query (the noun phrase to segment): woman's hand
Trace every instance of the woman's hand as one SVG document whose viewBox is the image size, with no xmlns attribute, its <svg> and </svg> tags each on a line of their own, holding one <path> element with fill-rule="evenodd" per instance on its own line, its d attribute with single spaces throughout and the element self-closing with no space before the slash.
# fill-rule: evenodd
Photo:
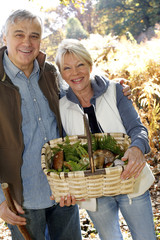
<svg viewBox="0 0 160 240">
<path fill-rule="evenodd" d="M 17 215 L 10 210 L 7 205 L 6 201 L 5 201 L 0 204 L 0 218 L 6 222 L 13 225 L 26 225 L 26 219 L 23 217 Z M 24 214 L 24 212 L 21 206 L 19 205 L 14 201 L 15 206 L 18 212 L 18 213 L 23 214 Z"/>
<path fill-rule="evenodd" d="M 146 163 L 144 155 L 141 150 L 137 147 L 130 147 L 125 153 L 121 160 L 124 161 L 128 160 L 128 163 L 126 167 L 121 175 L 121 178 L 124 179 L 124 180 L 134 176 L 136 178 L 138 177 L 144 167 Z"/>
</svg>

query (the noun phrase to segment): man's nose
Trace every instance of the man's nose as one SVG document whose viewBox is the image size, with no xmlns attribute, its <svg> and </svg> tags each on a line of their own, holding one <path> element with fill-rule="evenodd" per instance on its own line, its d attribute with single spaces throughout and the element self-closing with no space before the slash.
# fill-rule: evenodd
<svg viewBox="0 0 160 240">
<path fill-rule="evenodd" d="M 31 43 L 30 37 L 26 36 L 23 40 L 24 43 L 28 45 L 32 44 Z"/>
</svg>

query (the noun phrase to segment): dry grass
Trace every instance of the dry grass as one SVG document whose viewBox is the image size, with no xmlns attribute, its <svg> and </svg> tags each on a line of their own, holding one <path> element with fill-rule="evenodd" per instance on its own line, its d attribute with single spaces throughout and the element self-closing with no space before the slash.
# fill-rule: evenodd
<svg viewBox="0 0 160 240">
<path fill-rule="evenodd" d="M 114 36 L 114 38 L 110 35 L 103 37 L 99 35 L 90 35 L 90 38 L 86 40 L 82 40 L 83 43 L 90 52 L 94 61 L 94 64 L 97 69 L 103 73 L 110 79 L 125 78 L 130 86 L 132 90 L 134 98 L 133 101 L 134 105 L 138 112 L 141 117 L 143 124 L 148 128 L 149 134 L 150 144 L 152 148 L 155 152 L 160 149 L 160 82 L 160 38 L 153 38 L 152 40 L 148 41 L 138 44 L 133 40 L 128 40 L 124 37 L 119 38 Z"/>
</svg>

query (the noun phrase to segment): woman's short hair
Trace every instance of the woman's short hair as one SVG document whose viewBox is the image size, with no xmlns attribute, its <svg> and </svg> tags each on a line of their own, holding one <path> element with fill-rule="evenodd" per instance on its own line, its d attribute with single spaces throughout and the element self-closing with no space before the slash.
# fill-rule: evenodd
<svg viewBox="0 0 160 240">
<path fill-rule="evenodd" d="M 60 44 L 58 48 L 55 60 L 57 66 L 58 66 L 60 72 L 63 65 L 63 61 L 65 54 L 69 53 L 73 54 L 84 62 L 86 62 L 91 68 L 93 64 L 92 59 L 90 54 L 84 46 L 79 40 L 75 39 L 64 39 Z"/>
<path fill-rule="evenodd" d="M 34 21 L 32 20 L 37 19 L 39 21 L 41 28 L 41 33 L 43 29 L 43 26 L 42 19 L 38 16 L 27 10 L 23 9 L 19 9 L 17 10 L 12 13 L 11 14 L 7 19 L 4 26 L 3 32 L 6 36 L 7 35 L 10 24 L 11 25 L 16 23 L 16 21 L 22 21 L 27 20 Z"/>
</svg>

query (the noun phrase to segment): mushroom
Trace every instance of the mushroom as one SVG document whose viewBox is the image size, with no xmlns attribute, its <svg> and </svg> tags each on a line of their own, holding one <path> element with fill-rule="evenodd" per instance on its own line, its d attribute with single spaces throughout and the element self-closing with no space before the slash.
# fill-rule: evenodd
<svg viewBox="0 0 160 240">
<path fill-rule="evenodd" d="M 109 163 L 113 163 L 113 162 L 115 158 L 114 154 L 111 151 L 107 150 L 96 150 L 93 154 L 94 164 L 97 169 L 99 169 L 105 167 L 105 165 Z"/>
<path fill-rule="evenodd" d="M 59 151 L 53 156 L 52 164 L 52 168 L 56 170 L 61 169 L 62 169 L 64 160 L 63 151 L 63 150 Z"/>
</svg>

